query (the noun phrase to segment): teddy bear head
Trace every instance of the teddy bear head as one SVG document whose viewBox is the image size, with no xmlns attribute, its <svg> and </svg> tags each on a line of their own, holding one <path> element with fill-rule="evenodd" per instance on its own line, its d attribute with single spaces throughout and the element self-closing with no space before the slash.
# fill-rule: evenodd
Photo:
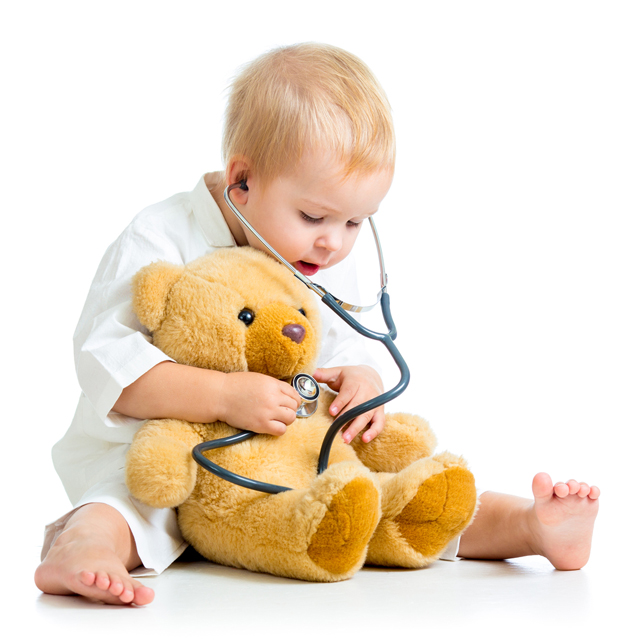
<svg viewBox="0 0 640 640">
<path fill-rule="evenodd" d="M 153 344 L 178 363 L 227 372 L 253 371 L 285 380 L 301 372 L 313 373 L 321 335 L 320 316 L 312 293 L 284 267 L 265 253 L 248 247 L 217 250 L 184 266 L 179 266 L 157 261 L 138 272 L 132 282 L 133 308 L 140 321 L 152 334 Z"/>
</svg>

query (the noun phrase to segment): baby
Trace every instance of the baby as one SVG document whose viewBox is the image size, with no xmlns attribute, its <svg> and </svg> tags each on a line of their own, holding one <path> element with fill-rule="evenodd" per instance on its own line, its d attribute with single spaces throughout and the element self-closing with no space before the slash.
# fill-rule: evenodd
<svg viewBox="0 0 640 640">
<path fill-rule="evenodd" d="M 142 211 L 108 249 L 97 271 L 74 337 L 77 372 L 83 392 L 71 427 L 54 449 L 54 463 L 75 508 L 46 529 L 42 562 L 34 575 L 38 588 L 49 594 L 79 594 L 111 603 L 149 604 L 155 594 L 128 573 L 161 572 L 185 550 L 173 510 L 153 510 L 130 497 L 123 481 L 124 456 L 135 432 L 146 418 L 174 418 L 204 423 L 222 420 L 235 427 L 278 436 L 294 421 L 300 399 L 289 384 L 257 373 L 225 373 L 180 365 L 155 348 L 134 315 L 130 303 L 130 279 L 142 266 L 159 259 L 181 265 L 223 246 L 248 245 L 263 249 L 261 244 L 234 216 L 222 197 L 225 186 L 243 181 L 243 187 L 232 192 L 233 201 L 252 225 L 285 258 L 313 280 L 349 300 L 357 298 L 355 270 L 350 254 L 363 222 L 376 213 L 392 182 L 395 157 L 393 125 L 386 96 L 364 62 L 339 48 L 308 43 L 270 51 L 248 65 L 234 81 L 227 110 L 224 137 L 225 172 L 205 174 L 192 192 L 179 194 Z M 588 561 L 600 490 L 574 480 L 554 485 L 547 474 L 540 473 L 533 478 L 533 500 L 489 492 L 482 493 L 479 513 L 451 553 L 468 558 L 502 559 L 535 554 L 545 555 L 557 569 L 579 569 Z M 359 336 L 320 304 L 323 317 L 322 349 L 315 377 L 338 393 L 330 411 L 335 416 L 383 392 L 381 379 Z M 355 419 L 341 435 L 349 443 L 360 431 L 368 443 L 384 428 L 383 407 Z"/>
</svg>

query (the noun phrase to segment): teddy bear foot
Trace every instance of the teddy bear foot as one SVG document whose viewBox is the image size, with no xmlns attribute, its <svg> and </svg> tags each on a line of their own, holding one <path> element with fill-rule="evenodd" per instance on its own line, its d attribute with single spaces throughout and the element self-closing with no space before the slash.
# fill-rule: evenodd
<svg viewBox="0 0 640 640">
<path fill-rule="evenodd" d="M 350 577 L 361 567 L 364 561 L 366 548 L 378 522 L 379 514 L 379 494 L 373 482 L 368 478 L 359 477 L 352 480 L 333 496 L 326 513 L 312 537 L 307 552 L 310 559 L 318 566 L 339 579 Z"/>
<path fill-rule="evenodd" d="M 412 548 L 426 558 L 436 558 L 449 542 L 463 530 L 470 521 L 475 510 L 476 496 L 474 478 L 468 470 L 460 467 L 454 467 L 426 481 L 420 488 L 417 494 L 396 519 L 399 532 Z"/>
<path fill-rule="evenodd" d="M 438 558 L 451 540 L 463 531 L 473 518 L 477 501 L 474 477 L 461 460 L 447 454 L 441 460 L 435 459 L 418 461 L 399 474 L 383 488 L 383 518 L 371 541 L 367 560 L 369 564 L 418 568 L 426 566 Z M 417 491 L 399 491 L 403 475 L 407 475 L 407 484 L 415 484 L 415 477 L 421 466 L 424 474 L 433 473 L 418 486 Z M 399 495 L 409 496 L 404 506 L 399 505 Z M 392 512 L 385 514 L 384 502 L 389 505 Z M 395 496 L 385 496 L 385 491 L 395 492 Z"/>
</svg>

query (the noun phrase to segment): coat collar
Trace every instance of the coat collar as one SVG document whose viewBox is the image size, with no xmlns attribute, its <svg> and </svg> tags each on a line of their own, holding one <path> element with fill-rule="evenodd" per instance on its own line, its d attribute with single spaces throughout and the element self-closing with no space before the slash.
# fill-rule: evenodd
<svg viewBox="0 0 640 640">
<path fill-rule="evenodd" d="M 205 181 L 206 174 L 201 177 L 196 186 L 190 193 L 190 199 L 193 213 L 201 230 L 209 244 L 214 247 L 232 247 L 236 246 L 235 240 L 217 204 L 211 195 Z"/>
</svg>

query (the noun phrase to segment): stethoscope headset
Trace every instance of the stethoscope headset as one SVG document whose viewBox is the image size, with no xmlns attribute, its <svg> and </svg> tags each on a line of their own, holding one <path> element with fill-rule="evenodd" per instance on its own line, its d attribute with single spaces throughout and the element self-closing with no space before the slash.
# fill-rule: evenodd
<svg viewBox="0 0 640 640">
<path fill-rule="evenodd" d="M 387 349 L 399 368 L 401 376 L 399 383 L 392 389 L 347 411 L 335 419 L 326 433 L 320 452 L 317 470 L 319 475 L 327 469 L 330 452 L 335 437 L 342 428 L 357 417 L 393 400 L 405 390 L 409 382 L 410 376 L 409 369 L 394 343 L 397 333 L 391 314 L 382 250 L 378 234 L 372 216 L 369 220 L 376 244 L 380 268 L 381 287 L 375 303 L 369 306 L 351 305 L 336 298 L 322 287 L 312 282 L 279 254 L 251 225 L 233 203 L 229 195 L 230 191 L 237 188 L 247 191 L 246 179 L 226 187 L 223 197 L 231 210 L 244 227 L 249 230 L 276 259 L 292 272 L 294 276 L 320 297 L 322 301 L 345 322 L 364 337 L 381 342 Z M 243 430 L 232 436 L 204 442 L 195 446 L 192 454 L 197 463 L 207 470 L 223 479 L 246 488 L 273 494 L 291 490 L 291 488 L 258 481 L 236 474 L 213 463 L 202 454 L 207 451 L 243 442 L 257 435 L 255 432 Z M 309 417 L 315 410 L 320 390 L 317 382 L 309 374 L 298 374 L 291 382 L 301 397 L 302 403 L 297 413 L 298 417 Z M 359 323 L 349 312 L 357 313 L 371 310 L 380 302 L 383 317 L 388 330 L 386 334 L 373 331 Z"/>
</svg>

